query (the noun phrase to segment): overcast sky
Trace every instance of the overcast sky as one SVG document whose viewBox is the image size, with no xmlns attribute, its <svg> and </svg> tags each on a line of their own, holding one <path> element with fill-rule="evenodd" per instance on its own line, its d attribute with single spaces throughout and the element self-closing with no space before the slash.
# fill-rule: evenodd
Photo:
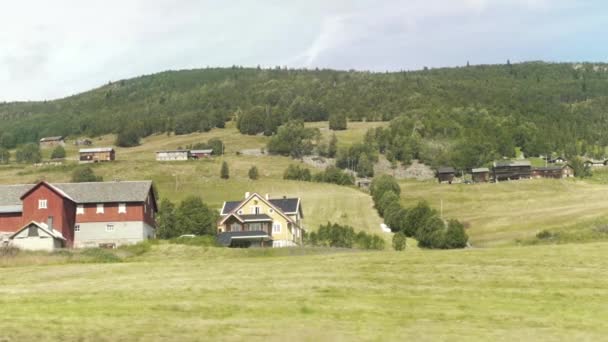
<svg viewBox="0 0 608 342">
<path fill-rule="evenodd" d="M 472 64 L 535 60 L 560 61 L 606 61 L 608 54 L 608 6 L 602 1 L 532 0 L 284 0 L 197 1 L 192 0 L 22 0 L 3 2 L 0 11 L 0 101 L 55 99 L 88 90 L 110 81 L 172 69 L 238 65 L 257 66 L 321 67 L 380 71 L 463 65 L 468 61 Z"/>
</svg>

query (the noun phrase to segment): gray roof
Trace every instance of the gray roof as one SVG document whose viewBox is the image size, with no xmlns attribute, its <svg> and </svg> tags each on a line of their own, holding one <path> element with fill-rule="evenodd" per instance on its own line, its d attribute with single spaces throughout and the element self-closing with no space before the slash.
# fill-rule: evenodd
<svg viewBox="0 0 608 342">
<path fill-rule="evenodd" d="M 531 162 L 529 161 L 524 161 L 503 161 L 495 162 L 494 165 L 495 167 L 499 166 L 498 167 L 502 166 L 505 167 L 514 166 L 512 167 L 519 166 L 531 166 Z"/>
<path fill-rule="evenodd" d="M 45 137 L 40 139 L 40 142 L 57 141 L 63 140 L 64 139 L 63 136 L 57 136 L 53 137 Z"/>
<path fill-rule="evenodd" d="M 473 168 L 472 171 L 472 173 L 478 173 L 489 172 L 489 168 Z"/>
<path fill-rule="evenodd" d="M 101 147 L 97 148 L 80 149 L 79 152 L 80 153 L 95 153 L 106 152 L 110 152 L 114 150 L 112 147 Z"/>
<path fill-rule="evenodd" d="M 23 210 L 23 206 L 21 205 L 12 205 L 8 206 L 0 206 L 0 214 L 7 213 L 21 213 Z"/>
<path fill-rule="evenodd" d="M 272 218 L 269 216 L 265 214 L 253 214 L 249 215 L 238 215 L 242 220 L 247 221 L 255 222 L 256 221 L 272 221 Z"/>
<path fill-rule="evenodd" d="M 155 153 L 184 153 L 188 153 L 191 151 L 187 150 L 164 150 L 162 151 L 156 151 Z"/>
<path fill-rule="evenodd" d="M 190 153 L 199 154 L 210 154 L 214 151 L 211 149 L 204 149 L 202 150 L 191 150 Z"/>
<path fill-rule="evenodd" d="M 128 202 L 144 202 L 152 188 L 152 181 L 120 181 L 118 182 L 71 183 L 50 183 L 50 185 L 65 193 L 68 196 L 76 203 L 105 203 Z M 27 185 L 16 185 L 0 186 L 0 206 L 21 205 L 21 196 L 34 187 L 34 183 Z"/>
<path fill-rule="evenodd" d="M 252 239 L 261 237 L 268 240 L 272 240 L 268 233 L 261 231 L 241 231 L 239 232 L 225 232 L 218 234 L 216 239 L 218 244 L 225 246 L 230 246 L 233 238 L 239 239 L 243 239 L 252 238 Z"/>
<path fill-rule="evenodd" d="M 296 213 L 299 209 L 299 204 L 300 198 L 282 198 L 280 199 L 270 199 L 269 202 L 273 205 L 279 209 L 284 213 Z M 227 215 L 239 206 L 243 201 L 226 201 L 221 214 L 223 215 Z M 241 217 L 244 215 L 240 215 Z"/>
<path fill-rule="evenodd" d="M 450 167 L 440 167 L 439 169 L 438 167 L 437 173 L 442 174 L 450 173 L 454 173 L 457 171 L 454 168 Z"/>
</svg>

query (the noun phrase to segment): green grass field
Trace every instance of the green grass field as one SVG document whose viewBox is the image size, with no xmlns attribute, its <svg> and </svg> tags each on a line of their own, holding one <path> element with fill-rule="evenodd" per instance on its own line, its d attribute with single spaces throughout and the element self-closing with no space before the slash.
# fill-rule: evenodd
<svg viewBox="0 0 608 342">
<path fill-rule="evenodd" d="M 604 340 L 608 333 L 608 308 L 605 304 L 608 262 L 605 257 L 606 243 L 439 251 L 407 250 L 403 252 L 350 252 L 298 249 L 268 250 L 234 250 L 161 244 L 147 253 L 123 263 L 5 267 L 0 282 L 0 330 L 4 341 L 58 340 L 152 341 L 157 340 L 187 341 L 214 340 L 273 340 L 335 341 L 358 340 L 464 340 L 468 341 L 507 340 Z"/>
</svg>

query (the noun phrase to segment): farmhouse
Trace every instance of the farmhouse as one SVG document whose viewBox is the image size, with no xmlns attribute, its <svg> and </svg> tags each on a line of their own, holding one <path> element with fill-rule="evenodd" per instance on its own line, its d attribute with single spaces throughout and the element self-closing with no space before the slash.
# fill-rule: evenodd
<svg viewBox="0 0 608 342">
<path fill-rule="evenodd" d="M 495 182 L 508 180 L 527 179 L 531 178 L 532 170 L 530 161 L 507 161 L 505 162 L 495 162 L 493 168 L 493 177 Z"/>
<path fill-rule="evenodd" d="M 200 159 L 209 158 L 212 156 L 213 150 L 211 149 L 205 149 L 201 150 L 191 150 L 190 153 L 191 157 L 195 159 Z"/>
<path fill-rule="evenodd" d="M 472 171 L 472 178 L 473 182 L 478 183 L 484 183 L 489 182 L 490 178 L 490 172 L 489 168 L 473 168 Z"/>
<path fill-rule="evenodd" d="M 79 146 L 90 146 L 94 143 L 91 140 L 87 139 L 78 139 L 74 141 L 74 145 Z"/>
<path fill-rule="evenodd" d="M 284 198 L 272 199 L 267 195 L 263 197 L 256 193 L 245 193 L 245 200 L 225 202 L 220 212 L 221 216 L 218 222 L 218 242 L 224 246 L 235 247 L 285 247 L 301 245 L 304 231 L 302 224 L 303 214 L 300 198 Z"/>
<path fill-rule="evenodd" d="M 548 161 L 549 163 L 554 164 L 562 164 L 567 162 L 566 159 L 560 156 L 559 156 L 555 158 L 551 158 Z"/>
<path fill-rule="evenodd" d="M 532 172 L 531 174 L 533 178 L 551 178 L 558 179 L 565 178 L 574 177 L 574 171 L 572 167 L 568 165 L 561 166 L 557 166 L 539 167 L 532 168 Z"/>
<path fill-rule="evenodd" d="M 594 168 L 599 167 L 605 167 L 608 162 L 608 161 L 591 159 L 589 159 L 584 162 L 585 166 Z"/>
<path fill-rule="evenodd" d="M 39 144 L 41 148 L 50 148 L 58 146 L 65 146 L 64 136 L 56 136 L 54 137 L 48 137 L 42 138 L 39 140 Z"/>
<path fill-rule="evenodd" d="M 172 151 L 157 151 L 156 154 L 156 160 L 159 161 L 187 161 L 190 157 L 190 151 L 186 150 L 174 150 Z"/>
<path fill-rule="evenodd" d="M 454 168 L 450 167 L 441 167 L 437 169 L 436 176 L 440 184 L 441 183 L 448 182 L 450 185 L 453 181 L 455 176 L 456 171 Z"/>
<path fill-rule="evenodd" d="M 103 148 L 97 148 L 79 149 L 79 161 L 82 163 L 91 163 L 98 162 L 115 161 L 115 152 L 113 148 L 109 147 L 105 147 Z"/>
<path fill-rule="evenodd" d="M 155 237 L 155 215 L 157 208 L 152 182 L 148 181 L 134 182 L 59 183 L 48 183 L 43 181 L 35 184 L 0 186 L 0 231 L 8 242 L 25 249 L 44 249 L 62 247 L 113 247 L 125 244 L 131 244 Z M 53 243 L 49 241 L 39 241 L 39 239 L 52 239 Z"/>
</svg>

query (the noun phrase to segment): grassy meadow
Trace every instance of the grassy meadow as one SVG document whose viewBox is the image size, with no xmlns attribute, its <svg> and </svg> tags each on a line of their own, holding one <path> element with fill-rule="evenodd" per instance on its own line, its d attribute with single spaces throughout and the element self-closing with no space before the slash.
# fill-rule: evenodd
<svg viewBox="0 0 608 342">
<path fill-rule="evenodd" d="M 3 267 L 0 282 L 0 329 L 3 341 L 50 340 L 152 341 L 156 340 L 189 341 L 212 340 L 300 340 L 307 341 L 388 340 L 402 341 L 409 338 L 421 341 L 456 340 L 478 341 L 497 340 L 603 340 L 608 332 L 605 320 L 608 315 L 608 308 L 602 299 L 608 296 L 608 262 L 605 256 L 606 243 L 439 251 L 409 249 L 404 252 L 358 252 L 320 249 L 240 250 L 161 244 L 126 262 L 45 266 Z"/>
</svg>

